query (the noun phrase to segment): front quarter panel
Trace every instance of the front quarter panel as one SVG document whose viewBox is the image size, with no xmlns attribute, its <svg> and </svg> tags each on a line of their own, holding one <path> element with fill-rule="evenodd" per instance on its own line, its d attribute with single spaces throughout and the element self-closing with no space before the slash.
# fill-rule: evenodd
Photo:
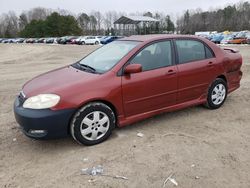
<svg viewBox="0 0 250 188">
<path fill-rule="evenodd" d="M 118 115 L 124 114 L 123 113 L 122 106 L 121 83 L 121 77 L 117 77 L 115 73 L 111 71 L 108 72 L 104 74 L 98 76 L 100 77 L 88 83 L 78 83 L 66 88 L 60 92 L 61 100 L 59 104 L 52 109 L 53 110 L 57 110 L 71 108 L 79 108 L 90 102 L 95 101 L 104 101 L 112 104 L 115 108 Z"/>
</svg>

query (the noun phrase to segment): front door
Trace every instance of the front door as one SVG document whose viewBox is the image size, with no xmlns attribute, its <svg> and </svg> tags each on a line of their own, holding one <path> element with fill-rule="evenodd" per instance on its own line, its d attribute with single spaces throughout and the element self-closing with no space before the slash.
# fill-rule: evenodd
<svg viewBox="0 0 250 188">
<path fill-rule="evenodd" d="M 147 46 L 140 51 L 129 63 L 142 64 L 142 72 L 122 76 L 122 88 L 123 100 L 124 108 L 126 116 L 130 116 L 155 110 L 168 106 L 176 104 L 177 86 L 177 76 L 178 74 L 176 65 L 173 64 L 172 52 L 172 48 L 171 41 L 160 41 Z"/>
</svg>

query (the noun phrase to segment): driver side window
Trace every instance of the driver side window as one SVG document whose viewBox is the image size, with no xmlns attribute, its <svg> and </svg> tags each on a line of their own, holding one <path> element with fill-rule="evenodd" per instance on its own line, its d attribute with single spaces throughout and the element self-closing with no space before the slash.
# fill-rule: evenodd
<svg viewBox="0 0 250 188">
<path fill-rule="evenodd" d="M 146 71 L 164 67 L 171 66 L 172 65 L 172 61 L 171 42 L 169 41 L 162 41 L 150 45 L 140 51 L 131 61 L 132 64 L 141 64 L 142 66 L 142 71 Z"/>
</svg>

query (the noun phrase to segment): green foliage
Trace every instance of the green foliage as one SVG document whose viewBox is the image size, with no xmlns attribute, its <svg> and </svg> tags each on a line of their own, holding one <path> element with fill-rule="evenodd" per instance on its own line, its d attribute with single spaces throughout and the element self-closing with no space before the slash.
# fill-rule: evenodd
<svg viewBox="0 0 250 188">
<path fill-rule="evenodd" d="M 56 36 L 75 35 L 80 35 L 81 33 L 81 29 L 80 29 L 76 20 L 73 16 L 63 16 L 55 12 L 54 12 L 44 20 L 33 20 L 28 24 L 25 27 L 20 33 L 20 36 L 25 37 L 43 37 Z"/>
<path fill-rule="evenodd" d="M 32 20 L 30 23 L 25 26 L 24 30 L 21 31 L 20 35 L 23 37 L 42 37 L 44 35 L 45 29 L 45 25 L 44 21 L 40 20 Z"/>
</svg>

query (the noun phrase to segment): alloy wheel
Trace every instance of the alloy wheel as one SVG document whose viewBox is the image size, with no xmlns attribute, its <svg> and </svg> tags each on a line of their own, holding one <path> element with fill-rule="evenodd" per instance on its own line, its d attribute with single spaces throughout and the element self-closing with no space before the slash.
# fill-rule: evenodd
<svg viewBox="0 0 250 188">
<path fill-rule="evenodd" d="M 224 101 L 226 94 L 226 89 L 224 85 L 223 84 L 219 84 L 215 86 L 212 92 L 212 100 L 213 104 L 218 105 L 219 105 Z"/>
<path fill-rule="evenodd" d="M 81 124 L 81 133 L 84 138 L 91 141 L 100 139 L 101 138 L 105 135 L 108 130 L 110 125 L 110 121 L 108 115 L 103 112 L 99 111 L 93 111 L 85 116 L 82 121 Z"/>
</svg>

